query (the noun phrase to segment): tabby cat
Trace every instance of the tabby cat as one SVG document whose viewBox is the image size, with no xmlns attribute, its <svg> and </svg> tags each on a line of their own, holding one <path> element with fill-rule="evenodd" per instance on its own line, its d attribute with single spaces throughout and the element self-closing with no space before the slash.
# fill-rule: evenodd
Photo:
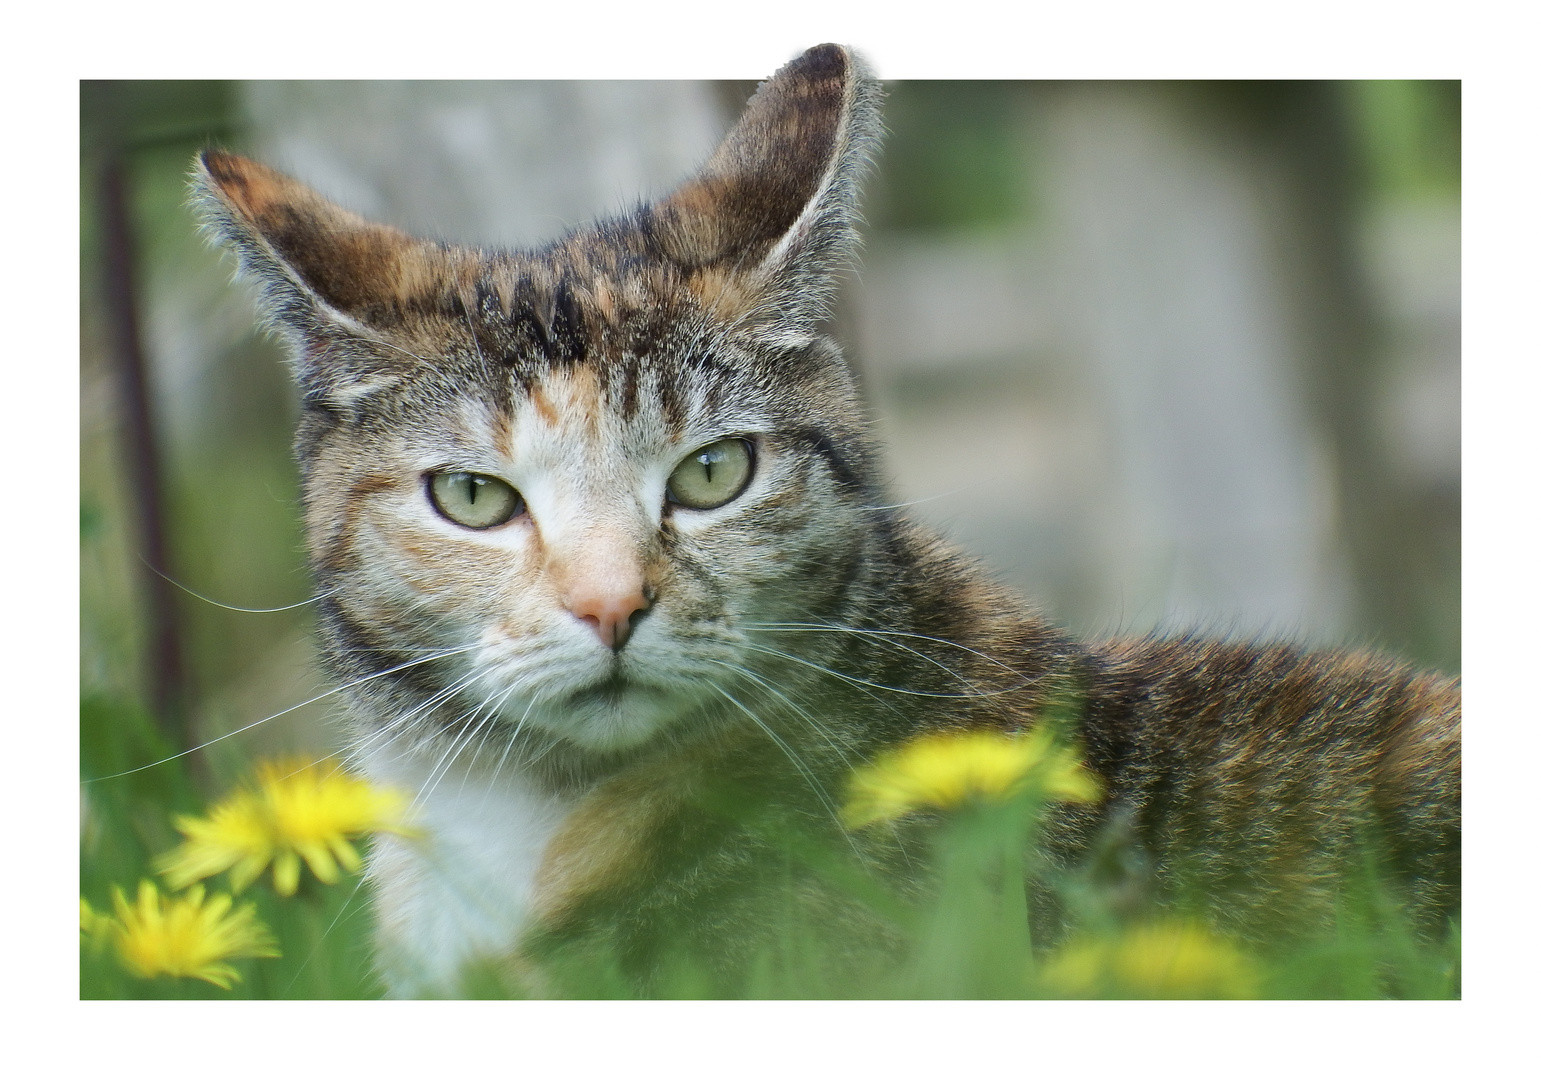
<svg viewBox="0 0 1541 1080">
<path fill-rule="evenodd" d="M 564 948 L 603 948 L 643 993 L 668 942 L 688 941 L 714 972 L 732 973 L 754 956 L 766 895 L 789 884 L 764 854 L 774 824 L 840 837 L 836 806 L 851 766 L 922 732 L 981 728 L 1013 732 L 1068 709 L 1084 759 L 1106 792 L 1096 805 L 1059 807 L 1040 838 L 1045 865 L 1073 866 L 1117 835 L 1159 906 L 1181 892 L 1211 897 L 1211 921 L 1239 935 L 1326 926 L 1364 835 L 1377 836 L 1415 924 L 1434 934 L 1459 910 L 1459 685 L 1374 656 L 1177 638 L 1081 643 L 1038 619 L 964 558 L 890 506 L 858 388 L 834 344 L 818 332 L 852 247 L 858 182 L 879 137 L 879 87 L 850 50 L 826 44 L 807 51 L 765 82 L 702 171 L 664 198 L 531 251 L 486 251 L 427 242 L 360 218 L 263 165 L 214 149 L 199 156 L 194 189 L 206 220 L 260 285 L 265 311 L 290 348 L 303 402 L 297 448 L 326 669 L 346 690 L 353 762 L 373 779 L 418 793 L 419 837 L 378 839 L 370 859 L 382 972 L 393 995 L 455 994 L 466 962 L 490 957 L 541 993 L 544 965 Z M 789 885 L 806 917 L 882 948 L 883 932 L 847 897 L 810 875 Z M 919 890 L 899 829 L 852 831 L 848 842 Z M 713 812 L 722 791 L 756 808 L 738 817 Z M 1045 942 L 1054 940 L 1052 905 L 1033 905 Z"/>
</svg>

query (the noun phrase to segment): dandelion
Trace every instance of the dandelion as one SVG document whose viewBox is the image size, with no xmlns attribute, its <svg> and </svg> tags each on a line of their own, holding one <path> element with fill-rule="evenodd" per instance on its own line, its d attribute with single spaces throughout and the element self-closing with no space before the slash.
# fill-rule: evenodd
<svg viewBox="0 0 1541 1080">
<path fill-rule="evenodd" d="M 232 898 L 218 893 L 206 901 L 204 886 L 196 885 L 180 897 L 163 898 L 151 881 L 141 881 L 136 902 L 131 905 L 120 887 L 113 887 L 116 917 L 96 914 L 82 899 L 82 928 L 94 940 L 111 939 L 125 968 L 138 977 L 149 978 L 164 975 L 198 978 L 227 990 L 240 976 L 227 960 L 251 957 L 276 957 L 280 954 L 269 931 L 256 917 L 251 903 L 232 911 Z"/>
<path fill-rule="evenodd" d="M 1054 801 L 1092 802 L 1101 796 L 1098 782 L 1071 750 L 1057 743 L 1051 731 L 1042 726 L 1024 734 L 981 731 L 930 734 L 917 737 L 855 772 L 842 818 L 849 828 L 897 818 L 923 807 L 952 808 L 970 801 L 1005 802 L 1033 785 Z"/>
<path fill-rule="evenodd" d="M 1041 979 L 1044 990 L 1062 997 L 1108 997 L 1154 999 L 1241 999 L 1257 997 L 1259 974 L 1254 961 L 1232 944 L 1191 923 L 1163 922 L 1136 928 L 1117 938 L 1072 943 L 1042 968 Z"/>
<path fill-rule="evenodd" d="M 342 870 L 357 872 L 362 860 L 349 838 L 367 832 L 383 831 L 411 835 L 405 824 L 406 797 L 398 791 L 377 788 L 362 779 L 344 773 L 334 762 L 309 763 L 277 761 L 260 765 L 255 788 L 239 790 L 214 807 L 205 818 L 180 816 L 175 823 L 187 840 L 159 860 L 158 867 L 172 886 L 180 887 L 229 869 L 232 887 L 239 892 L 261 875 L 271 862 L 275 889 L 282 896 L 292 896 L 298 887 L 302 859 L 322 883 L 335 884 Z"/>
</svg>

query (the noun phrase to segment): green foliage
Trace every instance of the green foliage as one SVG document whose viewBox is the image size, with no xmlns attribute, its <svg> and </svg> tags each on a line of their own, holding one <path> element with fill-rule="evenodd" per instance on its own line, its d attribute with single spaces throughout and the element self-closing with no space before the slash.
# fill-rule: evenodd
<svg viewBox="0 0 1541 1080">
<path fill-rule="evenodd" d="M 1030 783 L 1002 799 L 978 797 L 949 809 L 912 813 L 905 852 L 911 866 L 924 865 L 925 888 L 902 887 L 834 833 L 765 817 L 761 803 L 714 798 L 704 812 L 750 830 L 761 850 L 755 902 L 733 916 L 754 946 L 732 965 L 689 913 L 651 943 L 643 996 L 670 998 L 994 998 L 1083 997 L 1452 998 L 1460 994 L 1460 926 L 1436 944 L 1418 938 L 1401 915 L 1394 891 L 1370 857 L 1342 890 L 1336 926 L 1313 941 L 1237 942 L 1211 929 L 1194 912 L 1132 910 L 1119 894 L 1118 876 L 1101 872 L 1110 854 L 1097 851 L 1086 865 L 1064 868 L 1037 853 L 1044 825 L 1060 808 L 1044 784 Z M 136 979 L 119 966 L 110 948 L 81 947 L 80 991 L 83 998 L 360 998 L 380 995 L 369 958 L 367 898 L 356 876 L 327 887 L 306 874 L 296 896 L 279 897 L 266 874 L 236 899 L 250 902 L 281 945 L 282 958 L 235 960 L 241 979 L 228 992 L 192 978 Z M 184 757 L 167 759 L 163 737 L 144 713 L 109 700 L 82 703 L 82 757 L 88 777 L 81 843 L 81 895 L 99 912 L 111 912 L 114 884 L 130 894 L 177 841 L 172 815 L 202 812 Z M 591 933 L 541 952 L 541 994 L 588 999 L 639 997 L 636 951 L 613 934 Z M 465 972 L 466 997 L 525 997 L 533 990 L 494 963 Z M 1071 930 L 1062 942 L 1033 941 L 1034 906 L 1042 902 L 1063 913 Z M 739 902 L 731 892 L 712 899 L 730 907 Z M 853 918 L 829 918 L 833 910 L 855 913 Z"/>
<path fill-rule="evenodd" d="M 155 878 L 153 861 L 181 841 L 172 821 L 177 814 L 196 814 L 204 810 L 185 757 L 173 757 L 158 727 L 144 711 L 117 701 L 93 697 L 81 702 L 82 771 L 84 776 L 81 841 L 80 893 L 98 912 L 111 913 L 114 885 L 132 897 L 139 880 Z M 109 949 L 81 948 L 80 994 L 83 999 L 370 998 L 382 992 L 370 965 L 368 908 L 357 877 L 329 887 L 304 876 L 297 895 L 284 899 L 274 894 L 268 877 L 236 898 L 255 902 L 258 918 L 272 930 L 280 945 L 282 958 L 233 961 L 242 978 L 228 991 L 190 978 L 139 979 L 125 972 Z M 228 891 L 228 885 L 216 878 L 210 891 Z"/>
<path fill-rule="evenodd" d="M 1347 84 L 1350 112 L 1356 128 L 1357 144 L 1365 164 L 1372 190 L 1381 197 L 1460 196 L 1461 83 L 1449 80 L 1369 80 Z"/>
<path fill-rule="evenodd" d="M 845 849 L 800 830 L 784 834 L 779 852 L 786 887 L 742 926 L 760 942 L 746 963 L 723 967 L 718 949 L 686 932 L 651 953 L 641 993 L 636 958 L 604 934 L 579 934 L 563 947 L 538 950 L 545 993 L 574 998 L 930 999 L 1129 998 L 1454 998 L 1460 994 L 1460 932 L 1457 924 L 1440 943 L 1419 939 L 1402 916 L 1393 891 L 1366 856 L 1363 874 L 1344 886 L 1337 925 L 1314 940 L 1282 935 L 1276 940 L 1243 942 L 1210 928 L 1198 909 L 1131 912 L 1116 885 L 1085 868 L 1058 869 L 1034 853 L 1039 832 L 1052 808 L 1042 791 L 1028 790 L 1005 802 L 976 802 L 935 818 L 925 859 L 930 865 L 930 886 L 920 895 L 901 890 Z M 1034 942 L 1032 905 L 1042 901 L 1063 912 L 1072 928 L 1062 941 Z M 493 966 L 472 975 L 477 996 L 524 996 L 528 989 Z M 836 895 L 868 921 L 864 926 L 830 920 L 807 897 L 820 892 Z M 875 949 L 869 928 L 880 924 L 884 946 Z"/>
<path fill-rule="evenodd" d="M 197 805 L 192 783 L 183 760 L 174 760 L 147 770 L 140 766 L 170 758 L 172 751 L 161 730 L 144 710 L 123 702 L 90 696 L 81 701 L 80 724 L 82 775 L 90 780 L 82 787 L 82 893 L 97 885 L 104 902 L 107 882 L 131 882 L 152 854 L 170 845 L 176 836 L 168 818 L 171 813 L 194 811 Z"/>
</svg>

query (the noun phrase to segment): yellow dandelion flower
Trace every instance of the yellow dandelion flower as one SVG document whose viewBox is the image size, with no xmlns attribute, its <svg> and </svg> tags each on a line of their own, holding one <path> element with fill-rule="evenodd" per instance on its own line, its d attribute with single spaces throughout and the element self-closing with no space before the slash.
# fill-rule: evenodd
<svg viewBox="0 0 1541 1080">
<path fill-rule="evenodd" d="M 198 978 L 227 990 L 240 976 L 227 960 L 249 957 L 276 957 L 280 954 L 267 928 L 257 919 L 250 903 L 232 911 L 232 897 L 219 893 L 205 901 L 204 886 L 196 885 L 181 897 L 162 898 L 153 882 L 141 881 L 136 902 L 131 905 L 120 888 L 114 887 L 116 918 L 111 920 L 111 934 L 124 967 L 137 977 L 150 978 L 162 975 Z"/>
<path fill-rule="evenodd" d="M 296 761 L 270 761 L 259 766 L 255 788 L 235 792 L 213 808 L 205 818 L 179 817 L 175 824 L 187 839 L 159 861 L 158 867 L 170 884 L 178 888 L 229 869 L 234 890 L 244 889 L 272 864 L 275 890 L 287 897 L 297 890 L 302 858 L 320 882 L 334 884 L 341 871 L 356 872 L 362 861 L 350 838 L 366 832 L 386 831 L 410 836 L 405 820 L 407 800 L 401 792 L 377 788 L 362 779 L 343 772 L 334 761 L 309 764 Z"/>
<path fill-rule="evenodd" d="M 969 801 L 1003 802 L 1033 783 L 1050 799 L 1069 802 L 1093 802 L 1101 796 L 1098 782 L 1069 749 L 1057 743 L 1052 732 L 1040 727 L 1021 735 L 982 730 L 917 736 L 854 773 L 842 819 L 849 828 L 900 817 L 922 807 L 952 808 Z"/>
<path fill-rule="evenodd" d="M 1260 975 L 1253 959 L 1223 939 L 1192 923 L 1164 922 L 1136 928 L 1117 938 L 1072 943 L 1043 967 L 1042 984 L 1047 991 L 1063 997 L 1108 997 L 1153 999 L 1241 999 L 1257 997 Z"/>
</svg>

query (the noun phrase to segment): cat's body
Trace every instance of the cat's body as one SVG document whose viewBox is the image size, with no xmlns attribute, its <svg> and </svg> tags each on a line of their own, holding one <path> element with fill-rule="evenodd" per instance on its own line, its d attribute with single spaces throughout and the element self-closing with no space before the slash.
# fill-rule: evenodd
<svg viewBox="0 0 1541 1080">
<path fill-rule="evenodd" d="M 660 949 L 683 938 L 725 972 L 753 954 L 762 897 L 787 886 L 760 856 L 778 829 L 829 836 L 905 880 L 904 829 L 842 834 L 835 815 L 849 768 L 922 731 L 981 727 L 1014 732 L 1067 709 L 1106 799 L 1057 811 L 1042 841 L 1047 863 L 1072 867 L 1111 836 L 1149 863 L 1143 878 L 1155 903 L 1179 889 L 1213 892 L 1215 921 L 1237 932 L 1326 925 L 1340 884 L 1369 833 L 1393 862 L 1415 921 L 1433 930 L 1459 907 L 1459 694 L 1455 683 L 1370 657 L 1190 641 L 1078 643 L 1033 617 L 977 569 L 888 506 L 855 382 L 832 345 L 815 332 L 851 243 L 856 180 L 877 134 L 877 89 L 846 50 L 822 45 L 768 81 L 703 172 L 664 200 L 531 253 L 488 253 L 421 242 L 349 215 L 273 171 L 227 154 L 204 154 L 197 182 L 211 221 L 261 283 L 272 319 L 290 341 L 306 406 L 297 440 L 327 665 L 350 696 L 354 761 L 372 777 L 419 793 L 420 839 L 380 839 L 371 859 L 385 972 L 395 994 L 454 993 L 463 962 L 504 956 L 539 991 L 542 964 L 564 948 L 605 950 L 643 990 Z M 812 878 L 791 883 L 808 916 L 881 948 L 883 932 Z M 710 811 L 724 791 L 753 809 L 738 820 Z"/>
</svg>

